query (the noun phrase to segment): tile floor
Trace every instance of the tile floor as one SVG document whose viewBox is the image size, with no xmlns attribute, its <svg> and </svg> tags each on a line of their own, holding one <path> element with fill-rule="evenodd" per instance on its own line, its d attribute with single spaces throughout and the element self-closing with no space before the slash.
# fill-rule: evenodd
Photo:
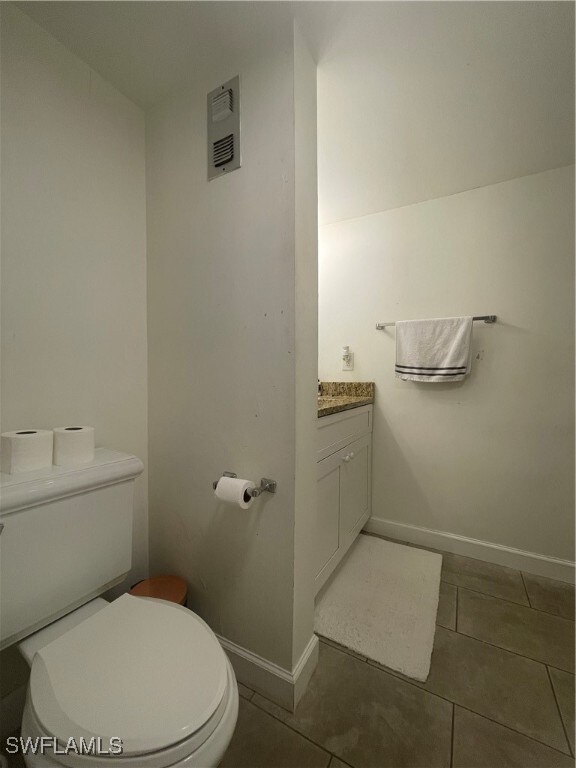
<svg viewBox="0 0 576 768">
<path fill-rule="evenodd" d="M 574 768 L 574 587 L 466 557 L 443 553 L 443 563 L 440 602 L 430 676 L 425 684 L 415 682 L 322 639 L 319 664 L 294 715 L 241 685 L 240 716 L 235 734 L 220 768 L 449 768 Z"/>
<path fill-rule="evenodd" d="M 238 726 L 220 768 L 445 768 L 574 768 L 574 587 L 470 558 L 443 553 L 442 578 L 436 635 L 430 675 L 425 684 L 415 682 L 324 640 L 320 644 L 320 662 L 294 715 L 242 685 Z M 10 768 L 19 768 L 23 763 L 12 759 Z"/>
</svg>

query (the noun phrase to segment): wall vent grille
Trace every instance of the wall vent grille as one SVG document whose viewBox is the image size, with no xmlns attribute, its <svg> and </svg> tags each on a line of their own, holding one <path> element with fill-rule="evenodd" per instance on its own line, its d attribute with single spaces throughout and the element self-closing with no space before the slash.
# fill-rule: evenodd
<svg viewBox="0 0 576 768">
<path fill-rule="evenodd" d="M 231 134 L 213 143 L 213 165 L 216 167 L 220 167 L 232 161 L 234 157 L 234 135 Z"/>
<path fill-rule="evenodd" d="M 218 122 L 229 117 L 234 112 L 233 103 L 233 90 L 229 88 L 221 91 L 212 97 L 211 108 L 212 122 Z"/>
<path fill-rule="evenodd" d="M 240 112 L 239 76 L 237 76 L 210 92 L 207 97 L 208 172 L 208 180 L 214 179 L 240 167 L 241 163 L 240 150 Z"/>
</svg>

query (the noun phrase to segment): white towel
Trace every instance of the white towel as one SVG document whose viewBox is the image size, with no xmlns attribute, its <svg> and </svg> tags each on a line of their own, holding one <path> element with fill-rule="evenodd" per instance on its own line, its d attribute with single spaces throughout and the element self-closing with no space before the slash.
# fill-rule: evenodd
<svg viewBox="0 0 576 768">
<path fill-rule="evenodd" d="M 472 324 L 472 316 L 404 321 L 397 321 L 396 326 L 396 377 L 405 380 L 424 382 L 449 382 L 462 380 L 470 371 L 470 359 Z"/>
</svg>

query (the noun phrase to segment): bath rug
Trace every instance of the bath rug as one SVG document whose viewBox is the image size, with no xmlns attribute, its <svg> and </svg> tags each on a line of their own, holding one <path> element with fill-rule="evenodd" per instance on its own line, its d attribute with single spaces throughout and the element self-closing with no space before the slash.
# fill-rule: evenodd
<svg viewBox="0 0 576 768">
<path fill-rule="evenodd" d="M 439 595 L 442 555 L 394 543 L 368 535 L 360 535 L 330 582 L 318 599 L 315 612 L 315 633 L 327 638 L 387 667 L 422 682 L 428 678 L 434 638 Z"/>
</svg>

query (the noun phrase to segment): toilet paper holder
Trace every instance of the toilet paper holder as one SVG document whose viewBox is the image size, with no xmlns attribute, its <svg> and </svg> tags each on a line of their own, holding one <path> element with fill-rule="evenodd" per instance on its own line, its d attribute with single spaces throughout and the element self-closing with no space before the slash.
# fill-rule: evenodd
<svg viewBox="0 0 576 768">
<path fill-rule="evenodd" d="M 262 492 L 266 491 L 271 493 L 275 493 L 277 489 L 277 482 L 267 478 L 261 478 L 260 487 L 257 488 L 253 488 L 249 491 L 251 496 L 255 498 L 261 495 Z M 223 472 L 222 475 L 224 477 L 237 478 L 237 474 L 230 472 Z M 219 481 L 214 481 L 212 485 L 215 491 Z"/>
</svg>

